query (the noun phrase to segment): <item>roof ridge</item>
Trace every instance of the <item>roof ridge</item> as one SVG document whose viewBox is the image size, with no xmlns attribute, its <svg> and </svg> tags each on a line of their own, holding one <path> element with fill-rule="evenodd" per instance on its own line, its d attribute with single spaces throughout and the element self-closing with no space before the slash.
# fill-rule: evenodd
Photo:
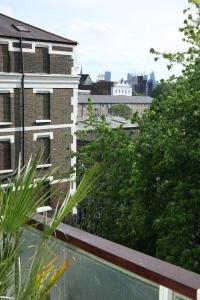
<svg viewBox="0 0 200 300">
<path fill-rule="evenodd" d="M 30 26 L 36 29 L 47 33 L 55 36 L 56 37 L 61 38 L 65 40 L 67 41 L 65 42 L 70 42 L 76 44 L 77 44 L 77 41 L 74 41 L 72 40 L 59 35 L 55 34 L 44 29 L 42 29 L 36 26 L 30 24 L 23 21 L 21 21 L 10 16 L 4 14 L 0 12 L 0 16 L 1 15 L 15 21 L 22 23 L 22 24 Z"/>
</svg>

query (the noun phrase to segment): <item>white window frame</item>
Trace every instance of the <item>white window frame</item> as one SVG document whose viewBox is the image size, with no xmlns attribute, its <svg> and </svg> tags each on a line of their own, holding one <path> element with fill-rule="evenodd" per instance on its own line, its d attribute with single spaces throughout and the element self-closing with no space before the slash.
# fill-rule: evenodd
<svg viewBox="0 0 200 300">
<path fill-rule="evenodd" d="M 33 90 L 33 94 L 53 94 L 53 88 L 46 89 L 34 88 Z M 51 123 L 51 119 L 38 119 L 34 121 L 36 122 L 34 123 L 38 124 L 42 124 Z"/>
<path fill-rule="evenodd" d="M 14 89 L 13 88 L 9 88 L 3 89 L 0 88 L 0 94 L 10 94 L 10 95 L 14 93 Z M 0 126 L 8 126 L 12 125 L 12 122 L 0 122 Z"/>
<path fill-rule="evenodd" d="M 38 93 L 39 94 L 44 93 L 48 93 L 53 94 L 53 88 L 33 88 L 33 94 L 37 94 Z"/>
<path fill-rule="evenodd" d="M 38 138 L 49 137 L 49 138 L 51 141 L 54 137 L 54 133 L 52 132 L 44 132 L 40 133 L 34 133 L 33 136 L 33 141 L 37 141 Z"/>
<path fill-rule="evenodd" d="M 0 136 L 0 142 L 5 142 L 9 141 L 11 145 L 12 144 L 14 143 L 14 136 L 12 135 L 10 136 Z M 5 174 L 12 173 L 13 171 L 13 169 L 7 169 L 5 170 L 0 170 L 0 174 Z"/>
<path fill-rule="evenodd" d="M 41 133 L 34 133 L 33 136 L 33 141 L 37 141 L 38 138 L 48 137 L 51 141 L 53 138 L 53 132 L 45 132 Z M 37 169 L 40 169 L 52 167 L 52 164 L 50 163 L 48 164 L 41 164 L 37 165 Z"/>
</svg>

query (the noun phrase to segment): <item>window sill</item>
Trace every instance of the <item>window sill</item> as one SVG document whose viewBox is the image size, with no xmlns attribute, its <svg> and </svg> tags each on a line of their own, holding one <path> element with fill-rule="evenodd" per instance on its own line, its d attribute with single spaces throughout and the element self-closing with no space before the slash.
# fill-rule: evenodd
<svg viewBox="0 0 200 300">
<path fill-rule="evenodd" d="M 52 211 L 52 207 L 50 206 L 41 206 L 43 207 L 39 207 L 36 209 L 36 213 L 42 213 Z"/>
<path fill-rule="evenodd" d="M 41 164 L 37 166 L 37 169 L 40 169 L 52 167 L 52 164 Z"/>
<path fill-rule="evenodd" d="M 35 123 L 38 124 L 42 124 L 51 123 L 51 120 L 46 120 L 48 119 L 44 120 L 36 120 Z"/>
<path fill-rule="evenodd" d="M 0 126 L 8 126 L 12 125 L 12 122 L 0 122 Z"/>
<path fill-rule="evenodd" d="M 13 169 L 8 169 L 6 170 L 0 170 L 0 174 L 5 174 L 14 172 L 13 171 Z"/>
</svg>

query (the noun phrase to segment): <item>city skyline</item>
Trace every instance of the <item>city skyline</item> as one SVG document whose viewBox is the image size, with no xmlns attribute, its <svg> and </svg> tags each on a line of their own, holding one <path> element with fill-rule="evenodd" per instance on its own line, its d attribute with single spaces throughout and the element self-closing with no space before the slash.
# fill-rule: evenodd
<svg viewBox="0 0 200 300">
<path fill-rule="evenodd" d="M 118 0 L 114 1 L 96 0 L 94 6 L 91 0 L 71 2 L 67 0 L 61 0 L 55 1 L 51 0 L 35 1 L 31 0 L 27 1 L 23 0 L 16 1 L 12 0 L 0 0 L 0 12 L 4 13 L 13 17 L 35 25 L 57 34 L 70 38 L 76 39 L 79 43 L 78 50 L 78 59 L 79 67 L 83 66 L 83 72 L 91 74 L 92 79 L 95 80 L 97 75 L 102 73 L 106 70 L 112 71 L 112 79 L 126 78 L 127 73 L 144 74 L 149 74 L 153 70 L 157 75 L 157 79 L 168 78 L 170 74 L 181 72 L 178 66 L 174 71 L 169 72 L 166 67 L 167 62 L 161 61 L 155 63 L 153 57 L 148 51 L 152 47 L 161 51 L 168 51 L 172 52 L 184 49 L 184 45 L 181 40 L 182 36 L 177 29 L 182 26 L 184 16 L 182 12 L 188 5 L 188 1 L 184 0 L 170 1 L 164 1 L 156 0 L 152 2 L 145 0 L 141 3 L 137 1 L 133 1 L 127 0 L 125 4 Z"/>
</svg>

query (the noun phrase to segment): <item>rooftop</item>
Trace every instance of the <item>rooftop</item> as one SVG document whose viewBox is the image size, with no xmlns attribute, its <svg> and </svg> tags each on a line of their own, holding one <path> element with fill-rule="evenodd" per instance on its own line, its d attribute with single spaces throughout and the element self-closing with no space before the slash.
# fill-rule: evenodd
<svg viewBox="0 0 200 300">
<path fill-rule="evenodd" d="M 26 23 L 10 17 L 1 13 L 0 14 L 0 37 L 15 38 L 22 38 L 26 40 L 32 40 L 50 42 L 57 43 L 61 43 L 73 45 L 77 45 L 77 42 L 57 35 L 31 25 Z"/>
<path fill-rule="evenodd" d="M 109 126 L 113 129 L 115 129 L 122 125 L 123 129 L 137 129 L 138 127 L 138 125 L 134 124 L 131 123 L 131 121 L 121 117 L 115 116 L 111 116 L 113 117 L 106 117 L 106 121 Z M 86 127 L 88 118 L 78 118 L 77 123 L 77 131 L 86 130 L 84 129 L 91 130 L 94 128 L 90 126 L 88 127 Z M 103 121 L 102 120 L 99 116 L 98 121 L 99 123 Z"/>
<path fill-rule="evenodd" d="M 145 104 L 150 105 L 152 102 L 153 98 L 146 96 L 130 96 L 128 97 L 124 96 L 120 96 L 102 95 L 82 95 L 82 94 L 78 96 L 78 103 L 81 104 L 87 104 L 88 102 L 88 98 L 90 98 L 94 104 L 118 104 L 122 103 L 129 104 Z"/>
</svg>

